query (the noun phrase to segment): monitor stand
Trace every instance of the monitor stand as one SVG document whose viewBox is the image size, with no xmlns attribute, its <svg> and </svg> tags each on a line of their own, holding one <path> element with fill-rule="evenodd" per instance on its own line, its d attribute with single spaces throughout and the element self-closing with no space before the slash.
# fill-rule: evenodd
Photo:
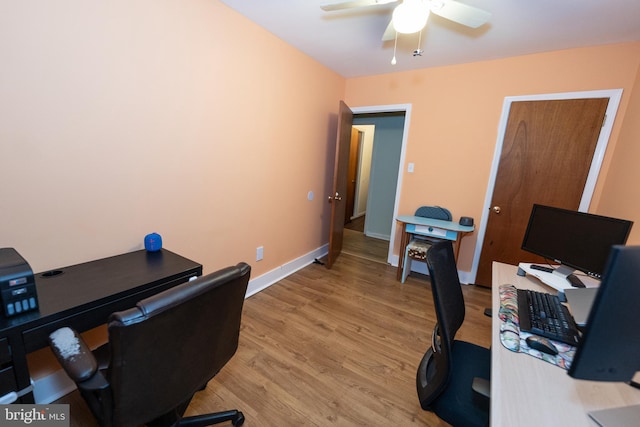
<svg viewBox="0 0 640 427">
<path fill-rule="evenodd" d="M 640 417 L 640 405 L 629 406 L 595 411 L 589 412 L 589 416 L 600 426 L 605 427 L 615 427 L 636 426 Z"/>
<path fill-rule="evenodd" d="M 566 280 L 567 277 L 575 272 L 575 270 L 571 268 L 561 264 L 557 266 L 556 265 L 553 273 L 562 277 Z"/>
<path fill-rule="evenodd" d="M 556 290 L 561 294 L 563 294 L 565 289 L 578 289 L 571 284 L 567 277 L 568 276 L 574 273 L 574 270 L 564 265 L 553 265 L 553 272 L 548 272 L 534 268 L 541 264 L 531 263 L 520 263 L 518 266 L 518 274 L 522 276 L 528 274 L 537 278 L 544 284 Z M 586 288 L 595 288 L 599 286 L 600 281 L 594 278 L 582 274 L 581 279 Z"/>
<path fill-rule="evenodd" d="M 573 270 L 563 265 L 553 266 L 553 272 L 548 272 L 532 268 L 537 263 L 520 263 L 518 266 L 518 274 L 523 275 L 528 274 L 537 278 L 544 284 L 557 290 L 558 292 L 563 293 L 565 289 L 572 288 L 571 283 L 567 280 L 567 276 L 573 272 Z"/>
</svg>

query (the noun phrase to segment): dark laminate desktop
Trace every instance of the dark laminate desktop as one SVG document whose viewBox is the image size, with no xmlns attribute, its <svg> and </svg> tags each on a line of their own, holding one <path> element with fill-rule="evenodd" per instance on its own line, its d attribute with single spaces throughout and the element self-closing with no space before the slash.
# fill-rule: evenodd
<svg viewBox="0 0 640 427">
<path fill-rule="evenodd" d="M 0 396 L 12 390 L 21 390 L 31 386 L 26 358 L 27 353 L 48 346 L 48 333 L 62 326 L 70 326 L 82 332 L 105 323 L 112 312 L 130 308 L 140 300 L 186 281 L 191 277 L 202 275 L 202 265 L 162 248 L 159 252 L 149 252 L 142 250 L 36 274 L 35 276 L 39 306 L 39 310 L 12 318 L 0 320 Z M 32 393 L 21 398 L 23 403 L 33 403 Z"/>
</svg>

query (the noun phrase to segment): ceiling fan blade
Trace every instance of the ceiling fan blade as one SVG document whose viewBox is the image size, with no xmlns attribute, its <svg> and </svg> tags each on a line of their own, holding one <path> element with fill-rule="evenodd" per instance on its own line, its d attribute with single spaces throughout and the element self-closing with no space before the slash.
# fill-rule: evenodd
<svg viewBox="0 0 640 427">
<path fill-rule="evenodd" d="M 393 20 L 390 20 L 390 21 L 384 33 L 383 34 L 382 39 L 383 43 L 385 41 L 394 40 L 396 36 L 396 31 L 393 25 Z"/>
<path fill-rule="evenodd" d="M 458 2 L 454 0 L 447 0 L 443 1 L 431 1 L 431 12 L 442 17 L 466 26 L 473 28 L 477 28 L 486 23 L 491 17 L 491 13 L 481 9 Z"/>
<path fill-rule="evenodd" d="M 326 4 L 320 6 L 322 10 L 327 11 L 332 11 L 363 7 L 393 3 L 394 3 L 400 0 L 354 0 L 340 3 Z"/>
</svg>

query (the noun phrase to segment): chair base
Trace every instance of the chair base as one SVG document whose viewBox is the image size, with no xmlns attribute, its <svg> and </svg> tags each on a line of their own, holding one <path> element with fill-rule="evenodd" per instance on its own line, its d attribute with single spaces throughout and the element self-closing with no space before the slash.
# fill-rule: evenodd
<svg viewBox="0 0 640 427">
<path fill-rule="evenodd" d="M 490 399 L 476 392 L 471 386 L 476 377 L 490 380 L 491 353 L 489 349 L 471 343 L 455 340 L 452 349 L 452 361 L 455 365 L 447 387 L 439 397 L 429 405 L 429 409 L 433 411 L 438 417 L 453 425 L 460 426 L 476 426 L 480 427 L 489 425 Z"/>
<path fill-rule="evenodd" d="M 245 419 L 243 413 L 237 410 L 226 411 L 182 418 L 178 423 L 177 426 L 203 427 L 228 421 L 231 421 L 233 426 L 239 427 L 243 425 Z"/>
<path fill-rule="evenodd" d="M 190 402 L 186 402 L 175 410 L 160 417 L 147 424 L 148 427 L 176 427 L 181 426 L 200 427 L 209 426 L 229 421 L 231 421 L 232 425 L 237 427 L 242 426 L 245 420 L 243 413 L 236 409 L 212 413 L 182 417 L 182 415 Z"/>
</svg>

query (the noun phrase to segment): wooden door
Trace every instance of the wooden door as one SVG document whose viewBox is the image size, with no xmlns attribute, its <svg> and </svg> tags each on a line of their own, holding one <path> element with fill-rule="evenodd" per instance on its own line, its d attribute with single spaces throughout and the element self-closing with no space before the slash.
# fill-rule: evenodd
<svg viewBox="0 0 640 427">
<path fill-rule="evenodd" d="M 339 255 L 342 249 L 345 218 L 345 204 L 342 198 L 346 195 L 347 187 L 347 181 L 351 134 L 353 119 L 353 114 L 350 108 L 342 101 L 340 101 L 337 126 L 336 149 L 334 171 L 333 189 L 331 195 L 327 198 L 331 204 L 331 209 L 329 235 L 329 244 L 328 255 L 326 265 L 330 269 Z"/>
<path fill-rule="evenodd" d="M 609 98 L 591 98 L 587 99 L 577 99 L 515 102 L 511 104 L 498 170 L 475 283 L 484 286 L 491 286 L 491 268 L 493 260 L 516 265 L 520 262 L 540 262 L 541 258 L 520 249 L 532 206 L 536 203 L 570 209 L 578 209 L 608 104 Z"/>
<path fill-rule="evenodd" d="M 351 223 L 351 217 L 354 215 L 356 187 L 358 175 L 358 164 L 359 166 L 361 132 L 352 127 L 350 143 L 350 150 L 348 168 L 347 184 L 345 224 Z"/>
</svg>

